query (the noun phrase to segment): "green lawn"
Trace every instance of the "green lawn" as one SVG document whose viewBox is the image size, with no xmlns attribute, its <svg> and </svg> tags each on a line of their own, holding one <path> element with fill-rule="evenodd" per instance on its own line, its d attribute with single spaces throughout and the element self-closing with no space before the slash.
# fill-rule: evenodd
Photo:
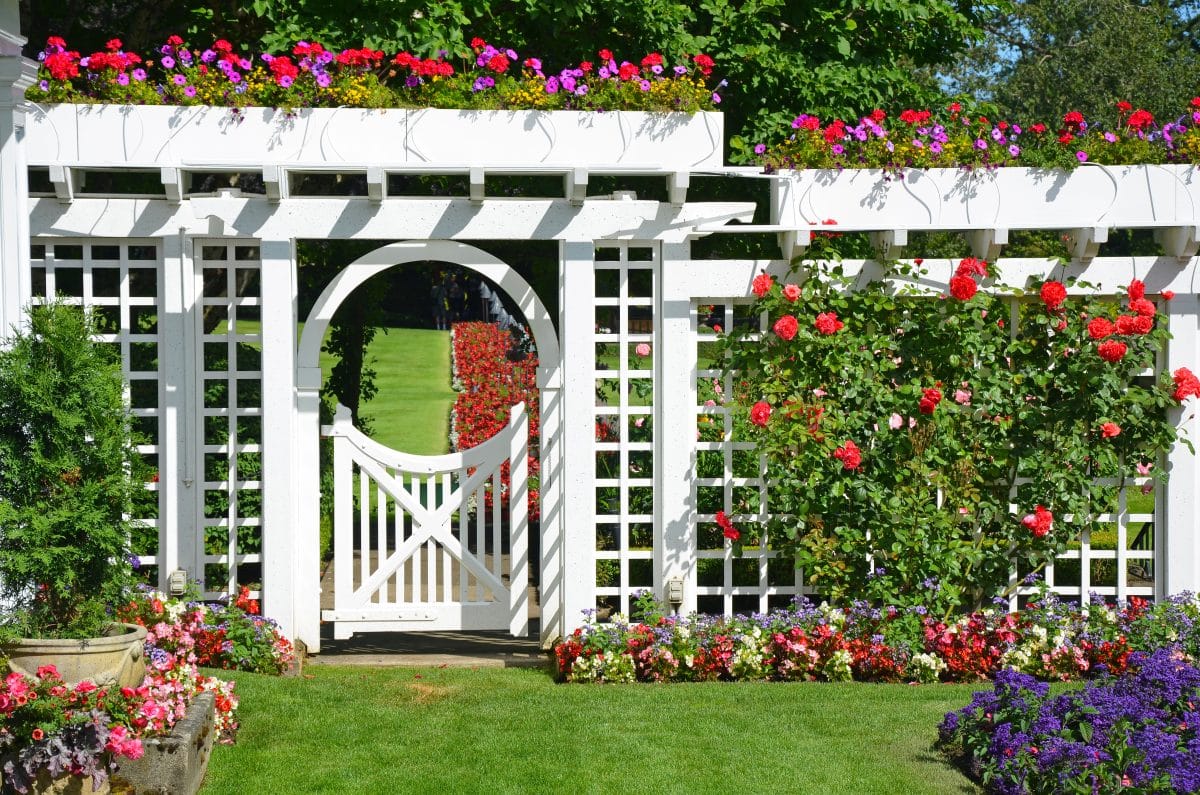
<svg viewBox="0 0 1200 795">
<path fill-rule="evenodd" d="M 389 328 L 380 330 L 368 348 L 368 356 L 377 372 L 376 383 L 378 393 L 361 407 L 360 413 L 372 422 L 372 439 L 403 452 L 425 455 L 441 454 L 448 451 L 449 415 L 456 396 L 450 386 L 450 332 L 429 329 Z M 321 365 L 326 377 L 334 363 L 333 356 L 322 352 Z"/>
<path fill-rule="evenodd" d="M 275 792 L 332 793 L 453 792 L 746 793 L 963 793 L 977 790 L 930 749 L 943 713 L 966 704 L 974 687 L 799 683 L 770 683 L 588 686 L 555 684 L 545 672 L 525 669 L 364 669 L 310 667 L 304 678 L 284 679 L 237 673 L 242 729 L 237 745 L 214 750 L 203 794 Z"/>
</svg>

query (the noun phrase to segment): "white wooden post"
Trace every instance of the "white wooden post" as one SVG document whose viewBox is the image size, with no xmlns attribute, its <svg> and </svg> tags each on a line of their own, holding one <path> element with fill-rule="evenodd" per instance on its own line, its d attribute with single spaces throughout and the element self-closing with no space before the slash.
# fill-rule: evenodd
<svg viewBox="0 0 1200 795">
<path fill-rule="evenodd" d="M 529 420 L 525 405 L 521 403 L 512 408 L 509 426 L 512 435 L 509 442 L 510 486 L 509 492 L 510 560 L 509 578 L 510 601 L 509 605 L 510 634 L 516 637 L 528 636 L 529 616 L 528 493 L 528 481 Z"/>
<path fill-rule="evenodd" d="M 564 452 L 570 450 L 572 454 L 563 456 L 561 481 L 563 517 L 563 611 L 564 633 L 582 625 L 583 609 L 595 609 L 595 459 L 594 455 L 595 427 L 594 350 L 592 344 L 595 320 L 593 304 L 595 290 L 594 261 L 595 248 L 592 241 L 564 241 L 560 247 L 560 328 L 563 369 L 563 416 L 562 433 Z"/>
<path fill-rule="evenodd" d="M 677 576 L 684 581 L 684 600 L 679 610 L 685 614 L 696 610 L 695 522 L 691 494 L 696 427 L 695 415 L 696 387 L 695 349 L 691 333 L 691 294 L 696 288 L 689 276 L 690 243 L 682 241 L 662 243 L 658 293 L 661 302 L 655 356 L 656 375 L 655 392 L 655 483 L 656 527 L 661 534 L 656 544 L 655 593 L 665 599 L 664 584 Z"/>
<path fill-rule="evenodd" d="M 297 457 L 297 436 L 292 408 L 296 392 L 297 278 L 294 243 L 290 240 L 262 240 L 260 246 L 261 255 L 262 383 L 263 443 L 263 584 L 264 612 L 279 621 L 285 636 L 296 637 L 301 595 L 298 579 L 303 572 L 301 551 L 317 550 L 316 539 L 297 539 L 296 492 L 299 482 L 293 467 Z M 311 610 L 313 617 L 318 616 L 319 602 Z"/>
<path fill-rule="evenodd" d="M 24 93 L 36 77 L 37 64 L 19 55 L 26 40 L 19 35 L 19 18 L 16 0 L 0 0 L 0 340 L 8 337 L 14 326 L 23 322 L 22 312 L 31 299 L 31 287 L 29 265 L 29 212 L 26 161 L 24 150 L 25 124 L 25 108 Z"/>
<path fill-rule="evenodd" d="M 1165 526 L 1154 544 L 1163 568 L 1155 578 L 1159 597 L 1186 591 L 1200 592 L 1200 459 L 1183 445 L 1177 443 L 1168 456 L 1169 481 L 1161 491 L 1163 504 L 1156 505 L 1156 515 L 1165 517 Z M 1168 346 L 1167 369 L 1173 373 L 1177 368 L 1186 367 L 1195 371 L 1200 367 L 1200 294 L 1180 294 L 1167 304 L 1169 330 L 1173 337 Z M 1191 398 L 1182 407 L 1171 410 L 1171 417 L 1182 429 L 1192 444 L 1200 446 L 1200 423 L 1195 419 L 1200 407 L 1200 399 Z M 1193 258 L 1191 268 L 1197 264 Z"/>
<path fill-rule="evenodd" d="M 562 362 L 546 362 L 539 359 L 539 383 L 548 384 L 540 389 L 540 464 L 539 477 L 540 511 L 540 578 L 539 582 L 540 620 L 540 641 L 547 646 L 564 633 L 563 592 L 563 560 L 564 526 L 562 505 L 563 427 L 563 398 L 561 386 Z"/>
<path fill-rule="evenodd" d="M 197 371 L 203 366 L 198 344 L 200 329 L 197 304 L 198 281 L 193 254 L 193 238 L 182 233 L 162 238 L 162 267 L 159 320 L 160 332 L 160 402 L 163 416 L 159 449 L 159 489 L 163 492 L 160 504 L 160 546 L 158 554 L 159 587 L 165 590 L 167 578 L 175 569 L 184 569 L 192 581 L 202 576 L 203 531 L 200 520 L 203 496 L 203 455 L 197 454 L 203 439 L 202 419 L 198 405 Z"/>
</svg>

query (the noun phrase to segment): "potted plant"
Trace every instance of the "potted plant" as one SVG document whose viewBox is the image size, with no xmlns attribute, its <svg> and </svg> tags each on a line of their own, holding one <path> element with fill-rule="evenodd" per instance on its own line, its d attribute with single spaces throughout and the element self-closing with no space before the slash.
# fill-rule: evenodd
<svg viewBox="0 0 1200 795">
<path fill-rule="evenodd" d="M 0 604 L 0 646 L 12 670 L 28 674 L 53 663 L 68 683 L 90 678 L 96 684 L 140 685 L 146 667 L 142 659 L 145 628 L 114 622 L 110 609 L 132 583 L 130 539 L 137 502 L 149 495 L 140 484 L 144 464 L 136 453 L 120 364 L 109 347 L 95 341 L 92 320 L 77 307 L 55 302 L 31 309 L 28 328 L 14 334 L 0 353 Z"/>
</svg>

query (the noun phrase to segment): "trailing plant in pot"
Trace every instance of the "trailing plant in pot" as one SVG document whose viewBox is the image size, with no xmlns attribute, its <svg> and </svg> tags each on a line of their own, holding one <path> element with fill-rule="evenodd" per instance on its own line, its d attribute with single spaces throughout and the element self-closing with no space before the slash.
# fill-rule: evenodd
<svg viewBox="0 0 1200 795">
<path fill-rule="evenodd" d="M 140 515 L 137 504 L 150 495 L 141 487 L 144 464 L 136 452 L 120 364 L 109 347 L 95 341 L 92 320 L 77 307 L 56 302 L 31 309 L 28 328 L 14 334 L 0 353 L 0 593 L 5 609 L 0 620 L 0 641 L 12 667 L 21 668 L 46 662 L 23 662 L 20 638 L 51 639 L 96 659 L 111 645 L 126 645 L 99 672 L 84 672 L 71 662 L 55 661 L 68 681 L 85 678 L 122 679 L 121 684 L 138 684 L 145 669 L 140 655 L 145 630 L 115 624 L 110 611 L 131 583 L 130 535 L 136 524 L 128 517 Z"/>
</svg>

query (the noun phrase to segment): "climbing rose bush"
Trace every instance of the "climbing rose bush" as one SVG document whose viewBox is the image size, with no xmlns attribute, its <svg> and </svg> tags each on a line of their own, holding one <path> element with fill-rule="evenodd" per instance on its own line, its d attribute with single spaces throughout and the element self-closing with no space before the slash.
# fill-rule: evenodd
<svg viewBox="0 0 1200 795">
<path fill-rule="evenodd" d="M 1011 567 L 1017 566 L 1021 576 L 1039 570 L 1106 511 L 1116 510 L 1116 489 L 1095 485 L 1096 478 L 1164 479 L 1158 460 L 1177 440 L 1171 409 L 1200 392 L 1200 383 L 1185 367 L 1150 384 L 1138 374 L 1152 368 L 1168 337 L 1165 320 L 1169 295 L 1150 295 L 1136 279 L 1122 295 L 1094 298 L 1052 278 L 993 295 L 994 265 L 967 257 L 954 266 L 947 293 L 918 293 L 914 280 L 931 278 L 917 265 L 892 264 L 870 281 L 849 275 L 825 238 L 816 259 L 800 263 L 780 284 L 764 273 L 753 281 L 754 309 L 766 316 L 765 332 L 723 334 L 727 366 L 733 373 L 736 435 L 754 442 L 766 458 L 771 518 L 766 527 L 766 543 L 796 557 L 811 587 L 837 601 L 859 598 L 900 606 L 921 604 L 943 615 L 975 609 L 994 596 L 1012 594 Z M 742 529 L 734 550 L 762 540 Z M 755 513 L 753 506 L 734 506 L 733 516 Z M 940 583 L 930 601 L 929 581 Z"/>
</svg>

